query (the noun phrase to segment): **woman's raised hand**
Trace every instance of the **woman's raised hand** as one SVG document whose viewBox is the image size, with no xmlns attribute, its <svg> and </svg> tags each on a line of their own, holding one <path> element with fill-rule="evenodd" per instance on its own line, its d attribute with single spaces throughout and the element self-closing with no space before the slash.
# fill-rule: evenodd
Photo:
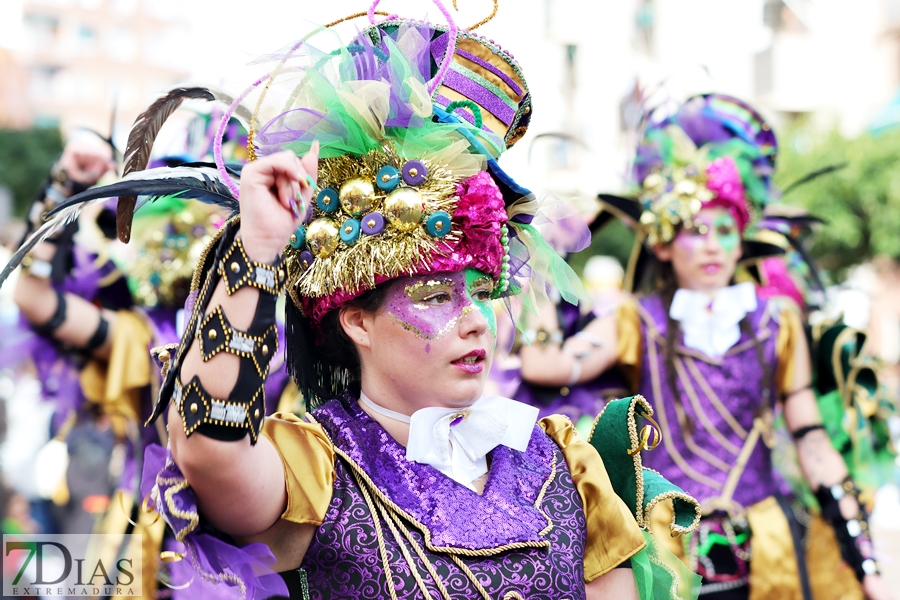
<svg viewBox="0 0 900 600">
<path fill-rule="evenodd" d="M 241 236 L 245 248 L 251 259 L 261 262 L 270 262 L 281 253 L 299 224 L 305 221 L 312 199 L 317 172 L 319 144 L 314 142 L 310 151 L 301 159 L 289 151 L 284 151 L 247 164 L 243 169 L 241 177 L 240 211 L 241 215 Z"/>
</svg>

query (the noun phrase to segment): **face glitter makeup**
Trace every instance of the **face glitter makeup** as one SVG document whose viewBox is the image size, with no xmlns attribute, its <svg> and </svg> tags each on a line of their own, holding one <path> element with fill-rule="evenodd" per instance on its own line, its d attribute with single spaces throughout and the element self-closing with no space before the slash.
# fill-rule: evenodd
<svg viewBox="0 0 900 600">
<path fill-rule="evenodd" d="M 696 251 L 706 243 L 710 235 L 714 236 L 722 249 L 727 253 L 733 252 L 737 247 L 740 241 L 740 235 L 734 218 L 729 214 L 719 214 L 713 220 L 706 216 L 700 216 L 696 218 L 690 227 L 685 227 L 676 238 L 679 244 L 689 251 Z"/>
<path fill-rule="evenodd" d="M 496 336 L 496 319 L 490 300 L 494 285 L 490 277 L 475 269 L 467 269 L 462 272 L 437 275 L 428 275 L 411 278 L 411 282 L 404 286 L 396 285 L 390 290 L 386 304 L 386 314 L 396 322 L 422 339 L 429 340 L 439 339 L 448 333 L 469 313 L 478 310 L 487 321 L 492 335 Z"/>
</svg>

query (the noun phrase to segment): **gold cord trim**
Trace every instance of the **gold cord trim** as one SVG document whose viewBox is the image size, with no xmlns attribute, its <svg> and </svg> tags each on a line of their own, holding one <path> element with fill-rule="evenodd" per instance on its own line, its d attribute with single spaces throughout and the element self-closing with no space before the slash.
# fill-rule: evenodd
<svg viewBox="0 0 900 600">
<path fill-rule="evenodd" d="M 550 517 L 544 511 L 541 506 L 545 494 L 551 482 L 555 479 L 557 472 L 557 453 L 560 450 L 554 449 L 551 467 L 551 472 L 548 478 L 543 484 L 535 502 L 534 506 L 547 520 L 548 524 L 539 534 L 540 536 L 544 536 L 552 530 L 554 526 Z"/>
<path fill-rule="evenodd" d="M 389 508 L 422 531 L 425 538 L 426 547 L 431 551 L 468 556 L 477 556 L 482 557 L 495 555 L 512 549 L 531 548 L 547 548 L 551 545 L 549 541 L 533 542 L 519 542 L 503 545 L 493 548 L 471 550 L 460 548 L 434 546 L 431 542 L 431 534 L 429 529 L 389 499 L 374 483 L 361 467 L 341 449 L 334 444 L 335 453 L 346 461 L 351 468 L 376 498 L 382 502 Z M 543 497 L 539 496 L 535 506 L 546 519 L 546 515 L 537 505 Z M 548 531 L 554 526 L 548 517 L 548 527 L 543 531 Z M 548 479 L 550 481 L 555 474 L 555 468 Z M 544 482 L 546 487 L 548 482 Z"/>
<path fill-rule="evenodd" d="M 637 524 L 641 527 L 649 526 L 648 521 L 644 517 L 643 499 L 644 495 L 643 470 L 640 452 L 635 452 L 632 457 L 636 478 L 636 501 L 635 516 Z M 641 394 L 636 394 L 632 399 L 628 411 L 628 431 L 632 449 L 638 448 L 640 444 L 638 436 L 635 415 L 635 408 L 638 404 L 644 409 L 642 413 L 649 416 L 653 416 L 653 411 L 646 399 Z"/>
<path fill-rule="evenodd" d="M 185 527 L 178 531 L 174 532 L 177 541 L 183 542 L 185 537 L 195 529 L 199 523 L 199 514 L 195 512 L 190 512 L 182 511 L 175 506 L 173 496 L 177 493 L 190 487 L 186 479 L 182 478 L 165 478 L 161 479 L 157 478 L 156 486 L 167 485 L 171 486 L 166 491 L 164 495 L 164 501 L 168 509 L 175 517 L 189 521 Z"/>
<path fill-rule="evenodd" d="M 691 496 L 681 491 L 670 490 L 652 498 L 647 504 L 645 511 L 648 517 L 647 521 L 649 525 L 649 516 L 653 508 L 659 503 L 671 499 L 680 499 L 690 503 L 695 507 L 695 515 L 694 519 L 690 525 L 686 527 L 678 525 L 675 520 L 674 505 L 673 506 L 673 515 L 672 520 L 669 525 L 670 533 L 674 537 L 691 533 L 698 527 L 702 514 L 702 510 L 700 504 Z M 651 469 L 647 469 L 649 470 L 661 476 L 658 472 Z"/>
<path fill-rule="evenodd" d="M 420 574 L 419 570 L 407 548 L 400 537 L 399 532 L 395 523 L 390 517 L 387 508 L 382 504 L 378 504 L 378 508 L 389 528 L 395 541 L 400 549 L 403 556 L 415 580 L 417 585 L 425 598 L 429 598 L 430 595 Z"/>
<path fill-rule="evenodd" d="M 718 490 L 722 490 L 722 485 L 715 480 L 694 470 L 671 442 L 671 430 L 669 426 L 661 389 L 659 368 L 660 367 L 655 340 L 648 340 L 647 344 L 652 388 L 654 396 L 658 400 L 659 418 L 662 429 L 663 444 L 667 452 L 684 474 L 702 484 Z"/>
<path fill-rule="evenodd" d="M 372 516 L 378 544 L 379 548 L 379 553 L 381 557 L 389 590 L 392 600 L 398 600 L 398 598 L 391 574 L 390 565 L 388 561 L 387 552 L 382 528 L 378 516 L 371 498 L 366 488 L 363 484 L 358 474 L 354 472 L 354 476 L 361 491 Z M 338 451 L 337 446 L 334 450 Z"/>
<path fill-rule="evenodd" d="M 489 15 L 480 21 L 469 27 L 465 29 L 468 31 L 472 31 L 485 24 L 492 20 L 497 14 L 499 8 L 498 4 L 498 0 L 493 0 L 493 8 Z M 457 0 L 453 0 L 452 3 L 453 8 L 458 12 Z"/>
<path fill-rule="evenodd" d="M 704 448 L 697 445 L 688 426 L 687 416 L 681 403 L 675 402 L 674 408 L 678 421 L 681 434 L 687 448 L 696 456 L 704 460 L 714 467 L 727 474 L 731 468 L 728 463 L 722 460 Z M 682 375 L 676 362 L 675 370 L 678 376 Z"/>
<path fill-rule="evenodd" d="M 669 596 L 672 598 L 682 598 L 679 594 L 680 579 L 677 573 L 659 557 L 659 551 L 657 548 L 655 552 L 648 552 L 648 556 L 650 560 L 669 574 L 672 579 L 672 583 L 669 592 Z"/>
<path fill-rule="evenodd" d="M 202 580 L 210 583 L 217 584 L 221 582 L 225 582 L 230 583 L 238 587 L 240 596 L 238 600 L 245 600 L 247 588 L 243 580 L 238 576 L 234 574 L 224 573 L 219 574 L 206 572 L 197 560 L 195 551 L 188 551 L 190 558 L 192 567 L 200 576 Z"/>
<path fill-rule="evenodd" d="M 451 558 L 473 584 L 484 600 L 491 600 L 486 590 L 468 566 L 456 555 L 451 555 Z"/>
<path fill-rule="evenodd" d="M 720 399 L 700 372 L 698 367 L 692 358 L 689 357 L 684 359 L 686 365 L 700 385 L 701 389 L 722 417 L 736 434 L 740 436 L 742 440 L 746 439 L 748 433 L 727 409 Z"/>
<path fill-rule="evenodd" d="M 713 425 L 701 404 L 695 388 L 685 368 L 686 361 L 676 355 L 674 362 L 675 368 L 679 378 L 682 382 L 691 404 L 698 418 L 707 432 L 726 450 L 734 455 L 739 454 L 740 448 L 729 440 Z M 693 372 L 694 376 L 699 380 L 703 376 L 698 372 Z"/>
<path fill-rule="evenodd" d="M 434 567 L 425 555 L 423 550 L 420 545 L 416 542 L 411 533 L 403 524 L 399 517 L 395 514 L 391 513 L 387 513 L 399 529 L 404 535 L 418 556 L 425 566 L 440 592 L 444 600 L 451 600 L 448 591 L 437 573 Z"/>
<path fill-rule="evenodd" d="M 731 471 L 720 496 L 704 501 L 702 506 L 704 514 L 709 514 L 717 510 L 723 510 L 733 517 L 743 514 L 744 508 L 734 501 L 732 497 L 749 460 L 760 438 L 768 426 L 762 417 L 755 417 L 754 426 L 751 430 Z"/>
</svg>

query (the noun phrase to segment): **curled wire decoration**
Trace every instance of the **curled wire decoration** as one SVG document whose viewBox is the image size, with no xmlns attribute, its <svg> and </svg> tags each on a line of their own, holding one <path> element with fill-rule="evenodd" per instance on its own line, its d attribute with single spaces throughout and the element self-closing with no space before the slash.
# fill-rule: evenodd
<svg viewBox="0 0 900 600">
<path fill-rule="evenodd" d="M 160 553 L 160 560 L 167 563 L 178 562 L 184 559 L 185 555 L 186 554 L 173 551 L 164 551 Z"/>
<path fill-rule="evenodd" d="M 224 114 L 217 129 L 214 145 L 213 152 L 216 168 L 234 197 L 239 200 L 240 196 L 240 190 L 238 185 L 234 181 L 225 166 L 222 156 L 222 143 L 227 125 L 237 108 L 251 91 L 265 80 L 268 75 L 262 77 L 248 87 L 239 95 L 234 100 Z M 250 131 L 248 131 L 248 140 L 252 137 Z M 255 153 L 251 153 L 251 158 L 255 157 Z"/>
<path fill-rule="evenodd" d="M 124 503 L 124 495 L 121 489 L 118 493 L 118 499 L 120 507 L 128 522 L 134 527 L 139 527 L 138 523 L 132 520 L 130 515 L 130 511 L 126 510 Z M 140 511 L 148 513 L 156 512 L 153 508 L 149 507 L 147 503 L 151 496 L 152 492 L 151 490 L 143 499 L 140 504 Z M 155 519 L 150 523 L 145 526 L 149 527 L 153 525 L 160 519 L 161 515 L 157 512 Z"/>
<path fill-rule="evenodd" d="M 183 559 L 185 555 L 171 551 L 165 551 L 160 553 L 160 559 L 165 563 L 177 562 Z M 167 587 L 174 590 L 180 590 L 187 589 L 194 581 L 193 575 L 187 583 L 180 585 L 175 585 L 167 581 L 167 577 L 163 577 L 161 571 L 158 581 Z"/>
<path fill-rule="evenodd" d="M 489 15 L 480 21 L 464 30 L 468 31 L 472 31 L 478 28 L 492 20 L 497 14 L 499 9 L 499 0 L 493 0 L 493 8 Z M 457 0 L 452 0 L 452 5 L 455 11 L 459 11 L 457 4 Z"/>
<path fill-rule="evenodd" d="M 653 450 L 661 443 L 662 439 L 659 426 L 655 420 L 650 416 L 640 412 L 640 416 L 649 421 L 651 424 L 644 425 L 641 429 L 638 446 L 627 451 L 629 456 L 633 456 L 637 454 L 642 450 Z"/>
</svg>

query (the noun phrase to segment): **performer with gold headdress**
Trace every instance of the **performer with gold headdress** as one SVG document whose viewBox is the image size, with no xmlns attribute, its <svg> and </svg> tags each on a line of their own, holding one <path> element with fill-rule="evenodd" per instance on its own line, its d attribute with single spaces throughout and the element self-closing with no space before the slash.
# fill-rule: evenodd
<svg viewBox="0 0 900 600">
<path fill-rule="evenodd" d="M 783 252 L 782 248 L 751 239 L 752 226 L 769 200 L 777 145 L 769 125 L 750 107 L 733 97 L 711 94 L 691 98 L 672 113 L 660 111 L 648 115 L 633 171 L 636 199 L 600 195 L 608 216 L 620 217 L 638 233 L 626 280 L 628 289 L 641 280 L 645 294 L 622 305 L 614 316 L 596 321 L 587 329 L 605 343 L 578 365 L 587 378 L 615 365 L 631 372 L 633 389 L 644 395 L 657 410 L 663 447 L 644 456 L 643 461 L 699 500 L 704 514 L 697 533 L 670 548 L 703 577 L 702 598 L 812 598 L 891 597 L 878 574 L 864 510 L 856 487 L 825 431 L 811 385 L 812 367 L 799 311 L 788 299 L 763 297 L 741 266 Z M 821 507 L 821 517 L 813 518 L 806 529 L 799 525 L 774 476 L 771 453 L 774 414 L 782 413 L 797 447 L 800 466 Z M 586 341 L 573 340 L 569 347 L 544 361 L 548 381 L 562 380 L 572 368 L 573 356 Z M 662 541 L 670 539 L 665 531 L 667 507 L 660 505 L 651 517 Z"/>
<path fill-rule="evenodd" d="M 169 411 L 169 448 L 148 453 L 143 484 L 187 551 L 182 565 L 187 594 L 248 597 L 345 598 L 479 597 L 483 598 L 690 597 L 690 578 L 663 565 L 649 535 L 647 509 L 662 497 L 675 498 L 671 530 L 681 534 L 694 528 L 700 511 L 693 499 L 641 465 L 639 450 L 654 441 L 655 431 L 636 422 L 653 409 L 640 397 L 612 402 L 597 421 L 589 442 L 581 441 L 569 420 L 558 416 L 537 420 L 537 409 L 505 398 L 481 395 L 497 341 L 493 301 L 522 291 L 530 274 L 533 294 L 554 283 L 565 298 L 577 301 L 576 278 L 530 224 L 537 206 L 531 195 L 501 170 L 495 159 L 525 133 L 532 102 L 518 63 L 495 43 L 457 27 L 438 1 L 448 21 L 444 26 L 392 17 L 371 26 L 334 51 L 316 49 L 307 38 L 276 58 L 271 74 L 253 84 L 269 96 L 285 81 L 287 108 L 259 128 L 240 94 L 230 108 L 250 116 L 253 161 L 239 175 L 217 160 L 217 171 L 194 167 L 129 172 L 121 183 L 76 197 L 62 211 L 114 190 L 201 198 L 233 196 L 240 210 L 200 259 L 188 306 L 191 315 L 178 349 L 171 353 L 153 420 Z M 276 298 L 286 291 L 288 365 L 311 409 L 304 419 L 282 414 L 264 418 L 264 382 L 279 341 L 274 325 Z M 120 233 L 129 231 L 130 206 L 120 202 Z"/>
</svg>

